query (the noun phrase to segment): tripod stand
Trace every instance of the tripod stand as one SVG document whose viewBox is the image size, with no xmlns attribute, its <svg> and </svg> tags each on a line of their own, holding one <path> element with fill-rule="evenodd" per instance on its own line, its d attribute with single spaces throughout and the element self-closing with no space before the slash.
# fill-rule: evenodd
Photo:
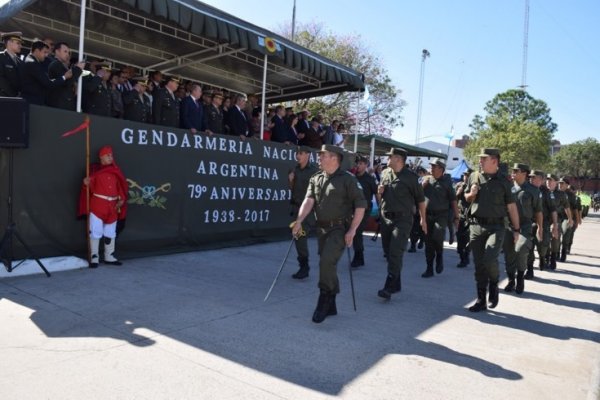
<svg viewBox="0 0 600 400">
<path fill-rule="evenodd" d="M 6 268 L 9 273 L 22 264 L 25 260 L 21 261 L 13 267 L 13 249 L 12 245 L 13 239 L 13 235 L 18 240 L 27 252 L 31 259 L 35 260 L 47 277 L 50 277 L 51 275 L 38 258 L 34 255 L 32 250 L 25 242 L 17 230 L 16 224 L 13 220 L 13 164 L 14 150 L 12 147 L 8 149 L 9 153 L 8 170 L 8 194 L 7 198 L 8 208 L 8 214 L 6 230 L 0 242 L 0 257 Z"/>
</svg>

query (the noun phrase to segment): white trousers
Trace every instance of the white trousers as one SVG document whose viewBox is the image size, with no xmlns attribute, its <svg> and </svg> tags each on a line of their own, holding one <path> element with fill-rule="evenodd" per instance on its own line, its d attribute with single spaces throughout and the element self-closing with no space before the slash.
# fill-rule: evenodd
<svg viewBox="0 0 600 400">
<path fill-rule="evenodd" d="M 104 237 L 114 239 L 116 236 L 116 221 L 110 224 L 106 224 L 99 218 L 92 213 L 90 213 L 90 237 L 93 239 L 101 239 L 104 235 Z"/>
</svg>

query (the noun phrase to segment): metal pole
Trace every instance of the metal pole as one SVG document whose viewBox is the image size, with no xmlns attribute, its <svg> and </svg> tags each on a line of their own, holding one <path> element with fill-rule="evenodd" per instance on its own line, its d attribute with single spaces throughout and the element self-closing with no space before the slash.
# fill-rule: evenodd
<svg viewBox="0 0 600 400">
<path fill-rule="evenodd" d="M 266 88 L 267 68 L 268 56 L 269 55 L 265 54 L 264 59 L 263 79 L 262 86 L 262 94 L 261 99 L 262 97 L 261 108 L 261 132 L 260 137 L 262 141 L 264 138 L 264 123 L 266 111 L 265 106 L 266 108 Z"/>
<path fill-rule="evenodd" d="M 81 0 L 80 21 L 79 44 L 78 52 L 79 61 L 83 61 L 84 50 L 85 28 L 86 2 L 86 0 Z M 80 75 L 78 79 L 77 90 L 77 100 L 76 111 L 81 114 L 82 94 L 82 75 Z"/>
<path fill-rule="evenodd" d="M 296 0 L 294 0 L 293 5 L 292 25 L 291 30 L 291 41 L 293 42 L 295 39 L 295 29 L 296 11 Z"/>
<path fill-rule="evenodd" d="M 422 102 L 424 81 L 425 63 L 426 58 L 430 56 L 429 50 L 423 49 L 422 54 L 421 69 L 420 74 L 419 93 L 418 106 L 416 127 L 415 140 L 415 145 L 418 145 L 420 141 L 420 131 L 422 107 Z"/>
<path fill-rule="evenodd" d="M 373 137 L 372 139 L 371 137 L 370 150 L 370 159 L 371 165 L 373 168 L 374 164 L 375 148 L 375 137 Z"/>
<path fill-rule="evenodd" d="M 359 122 L 360 102 L 360 92 L 357 92 L 357 103 L 356 120 L 354 134 L 354 146 L 353 150 L 355 154 L 357 152 L 359 128 Z"/>
</svg>

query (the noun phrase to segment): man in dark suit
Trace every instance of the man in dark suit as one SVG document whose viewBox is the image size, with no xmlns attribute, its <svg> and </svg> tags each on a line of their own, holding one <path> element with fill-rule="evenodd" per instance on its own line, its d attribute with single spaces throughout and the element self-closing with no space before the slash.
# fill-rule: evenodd
<svg viewBox="0 0 600 400">
<path fill-rule="evenodd" d="M 181 103 L 181 128 L 190 130 L 194 134 L 198 132 L 202 132 L 206 130 L 204 118 L 203 106 L 201 105 L 202 89 L 199 84 L 192 84 L 190 94 L 183 99 Z"/>
<path fill-rule="evenodd" d="M 310 124 L 309 119 L 310 113 L 308 110 L 304 110 L 299 113 L 299 120 L 297 125 L 297 129 L 298 133 L 303 134 L 306 132 L 310 129 Z"/>
<path fill-rule="evenodd" d="M 271 120 L 273 127 L 271 130 L 271 141 L 276 142 L 290 144 L 288 135 L 289 131 L 284 122 L 283 117 L 285 114 L 285 109 L 283 105 L 278 105 L 275 109 L 276 114 Z"/>
<path fill-rule="evenodd" d="M 230 109 L 229 114 L 229 118 L 230 134 L 234 136 L 238 136 L 241 140 L 245 140 L 247 137 L 251 137 L 253 135 L 249 128 L 249 124 L 244 110 L 247 100 L 245 95 L 240 94 L 235 96 L 235 105 Z"/>
<path fill-rule="evenodd" d="M 147 88 L 148 84 L 145 80 L 139 78 L 133 80 L 134 84 L 133 89 L 127 92 L 123 95 L 124 109 L 124 119 L 145 123 L 151 123 L 151 105 L 149 97 L 145 96 L 145 92 Z"/>
<path fill-rule="evenodd" d="M 80 63 L 72 66 L 73 76 L 66 80 L 66 84 L 55 88 L 49 91 L 47 102 L 49 106 L 68 110 L 75 111 L 76 107 L 76 87 L 77 81 L 82 72 L 84 63 Z M 58 79 L 64 75 L 69 69 L 70 58 L 71 52 L 69 47 L 65 42 L 60 42 L 55 45 L 55 60 L 51 62 L 48 68 L 48 75 L 50 79 Z"/>
<path fill-rule="evenodd" d="M 21 32 L 10 32 L 1 35 L 1 39 L 5 46 L 5 50 L 0 53 L 0 96 L 5 97 L 17 97 L 20 91 L 20 87 L 18 71 L 18 67 L 21 63 L 19 56 L 22 44 Z"/>
<path fill-rule="evenodd" d="M 60 77 L 56 79 L 50 79 L 44 70 L 42 64 L 49 52 L 48 46 L 43 41 L 34 41 L 32 45 L 30 54 L 26 58 L 24 63 L 19 68 L 19 77 L 21 84 L 21 96 L 31 104 L 45 105 L 49 90 L 53 89 L 60 86 L 65 86 L 67 80 L 73 76 L 73 72 L 69 69 Z"/>
<path fill-rule="evenodd" d="M 152 106 L 153 112 L 153 119 L 155 124 L 171 127 L 178 128 L 180 123 L 180 103 L 175 94 L 180 82 L 177 77 L 171 76 L 167 81 L 164 88 L 156 89 L 153 94 L 153 102 Z"/>
</svg>

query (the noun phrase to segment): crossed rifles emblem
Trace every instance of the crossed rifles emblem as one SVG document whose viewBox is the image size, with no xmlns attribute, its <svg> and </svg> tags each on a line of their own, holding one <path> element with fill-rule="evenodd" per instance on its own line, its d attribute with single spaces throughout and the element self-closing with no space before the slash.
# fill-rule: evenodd
<svg viewBox="0 0 600 400">
<path fill-rule="evenodd" d="M 152 207 L 157 207 L 162 209 L 166 209 L 165 203 L 167 202 L 167 198 L 159 193 L 165 193 L 170 191 L 171 187 L 171 183 L 165 183 L 158 187 L 149 185 L 143 186 L 143 187 L 133 180 L 128 178 L 127 180 L 129 188 L 129 198 L 128 203 L 132 204 L 145 205 Z"/>
</svg>

